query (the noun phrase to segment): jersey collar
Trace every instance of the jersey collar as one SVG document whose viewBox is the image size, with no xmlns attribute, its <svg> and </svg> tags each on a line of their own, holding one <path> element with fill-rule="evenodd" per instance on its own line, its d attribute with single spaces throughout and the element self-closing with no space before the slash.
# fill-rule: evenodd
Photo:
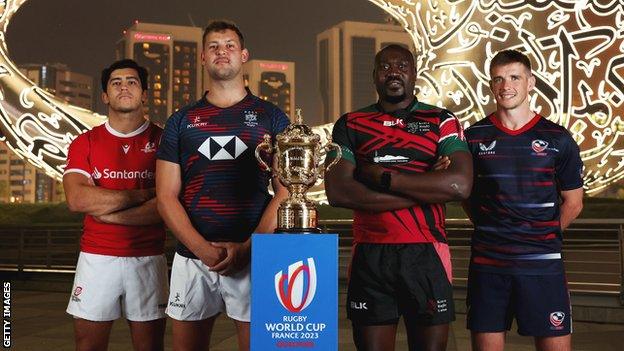
<svg viewBox="0 0 624 351">
<path fill-rule="evenodd" d="M 504 126 L 496 116 L 494 112 L 488 116 L 488 117 L 491 122 L 494 126 L 500 130 L 505 133 L 513 136 L 521 134 L 529 130 L 538 123 L 541 118 L 540 114 L 535 113 L 534 117 L 527 123 L 519 129 L 515 130 L 510 129 Z"/>
<path fill-rule="evenodd" d="M 141 125 L 138 129 L 129 133 L 125 134 L 117 131 L 110 126 L 109 121 L 105 121 L 105 127 L 108 132 L 113 135 L 117 137 L 124 138 L 128 138 L 133 137 L 140 134 L 148 128 L 150 123 L 149 121 L 145 121 L 145 123 Z"/>
</svg>

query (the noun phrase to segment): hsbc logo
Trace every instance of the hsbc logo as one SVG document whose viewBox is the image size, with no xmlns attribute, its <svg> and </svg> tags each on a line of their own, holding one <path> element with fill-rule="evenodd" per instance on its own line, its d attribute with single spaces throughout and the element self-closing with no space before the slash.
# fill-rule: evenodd
<svg viewBox="0 0 624 351">
<path fill-rule="evenodd" d="M 279 271 L 274 278 L 276 295 L 279 301 L 284 308 L 291 312 L 300 312 L 310 305 L 314 298 L 317 284 L 317 277 L 315 265 L 313 258 L 308 258 L 305 263 L 302 261 L 298 261 L 288 266 L 288 273 L 284 275 L 283 271 Z"/>
<path fill-rule="evenodd" d="M 92 173 L 92 178 L 97 180 L 98 179 L 154 179 L 154 172 L 149 170 L 137 171 L 133 171 L 123 170 L 117 171 L 106 168 L 101 172 L 95 167 Z"/>
<path fill-rule="evenodd" d="M 204 156 L 211 160 L 231 160 L 235 159 L 243 153 L 248 147 L 243 141 L 236 136 L 220 136 L 216 137 L 210 137 L 204 141 L 198 150 Z"/>
</svg>

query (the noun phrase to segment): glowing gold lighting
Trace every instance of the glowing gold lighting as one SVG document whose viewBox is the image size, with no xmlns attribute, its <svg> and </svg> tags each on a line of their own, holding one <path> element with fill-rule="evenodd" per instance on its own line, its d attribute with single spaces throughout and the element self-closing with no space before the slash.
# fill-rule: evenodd
<svg viewBox="0 0 624 351">
<path fill-rule="evenodd" d="M 491 57 L 499 50 L 509 48 L 523 51 L 533 59 L 537 86 L 531 102 L 533 109 L 568 128 L 581 148 L 581 154 L 585 164 L 585 185 L 588 193 L 597 193 L 610 184 L 624 177 L 624 117 L 624 6 L 621 0 L 482 0 L 478 1 L 444 0 L 367 0 L 388 12 L 406 29 L 416 45 L 419 71 L 418 92 L 421 100 L 448 108 L 456 113 L 466 127 L 494 110 L 494 101 L 489 92 L 487 71 Z M 80 133 L 103 122 L 105 117 L 71 105 L 37 87 L 20 73 L 8 56 L 5 38 L 10 19 L 26 0 L 0 1 L 0 133 L 0 137 L 15 153 L 59 180 L 63 171 L 69 143 Z M 321 135 L 332 128 L 330 124 L 314 128 Z M 321 187 L 312 194 L 318 200 L 325 198 Z"/>
<path fill-rule="evenodd" d="M 417 52 L 418 74 L 417 91 L 420 99 L 432 104 L 445 107 L 456 113 L 466 127 L 495 110 L 495 102 L 488 88 L 488 73 L 490 60 L 496 52 L 505 49 L 517 49 L 531 57 L 537 82 L 531 105 L 534 110 L 569 129 L 581 149 L 581 155 L 585 165 L 584 173 L 585 187 L 589 194 L 600 192 L 610 184 L 624 177 L 624 26 L 624 2 L 620 0 L 481 0 L 477 1 L 445 0 L 368 0 L 393 16 L 413 38 Z"/>
</svg>

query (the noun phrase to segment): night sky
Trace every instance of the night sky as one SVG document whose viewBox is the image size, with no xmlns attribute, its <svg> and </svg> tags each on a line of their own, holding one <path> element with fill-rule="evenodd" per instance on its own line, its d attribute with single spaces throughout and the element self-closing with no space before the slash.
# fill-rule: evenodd
<svg viewBox="0 0 624 351">
<path fill-rule="evenodd" d="M 306 123 L 317 124 L 320 119 L 320 99 L 316 79 L 317 69 L 315 65 L 315 39 L 317 34 L 333 25 L 345 20 L 382 23 L 386 15 L 382 10 L 365 0 L 233 0 L 173 1 L 151 0 L 101 0 L 28 0 L 13 18 L 9 27 L 7 40 L 10 54 L 16 64 L 65 62 L 73 71 L 91 75 L 99 82 L 100 71 L 115 59 L 115 44 L 121 38 L 123 30 L 131 26 L 134 21 L 182 25 L 191 25 L 191 19 L 196 26 L 203 27 L 212 19 L 230 19 L 237 23 L 245 36 L 246 45 L 254 59 L 294 61 L 296 65 L 296 104 L 303 109 Z M 98 82 L 96 89 L 98 100 L 100 91 Z M 105 113 L 100 103 L 98 110 Z"/>
</svg>

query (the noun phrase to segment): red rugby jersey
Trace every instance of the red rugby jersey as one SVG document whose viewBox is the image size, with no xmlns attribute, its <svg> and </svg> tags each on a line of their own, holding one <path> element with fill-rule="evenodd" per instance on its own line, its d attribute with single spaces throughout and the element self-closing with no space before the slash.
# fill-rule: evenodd
<svg viewBox="0 0 624 351">
<path fill-rule="evenodd" d="M 452 154 L 457 151 L 469 152 L 459 121 L 450 111 L 415 101 L 405 109 L 385 113 L 377 103 L 344 115 L 335 123 L 333 131 L 333 140 L 341 146 L 343 159 L 354 164 L 361 160 L 382 165 L 385 169 L 405 173 L 418 173 L 430 171 L 439 156 Z M 353 234 L 355 243 L 422 243 L 435 242 L 446 243 L 445 216 L 445 204 L 422 204 L 413 207 L 390 211 L 373 212 L 354 210 Z"/>
<path fill-rule="evenodd" d="M 160 141 L 162 130 L 154 124 L 147 122 L 133 132 L 126 134 L 115 131 L 107 122 L 77 137 L 70 145 L 64 174 L 73 173 L 80 173 L 91 179 L 95 185 L 103 188 L 117 190 L 142 189 L 155 187 L 155 171 L 156 151 Z M 92 216 L 87 214 L 84 220 L 84 230 L 81 240 L 81 251 L 90 253 L 117 256 L 148 256 L 162 254 L 164 250 L 165 231 L 163 225 L 128 226 L 102 223 L 95 220 Z"/>
</svg>

